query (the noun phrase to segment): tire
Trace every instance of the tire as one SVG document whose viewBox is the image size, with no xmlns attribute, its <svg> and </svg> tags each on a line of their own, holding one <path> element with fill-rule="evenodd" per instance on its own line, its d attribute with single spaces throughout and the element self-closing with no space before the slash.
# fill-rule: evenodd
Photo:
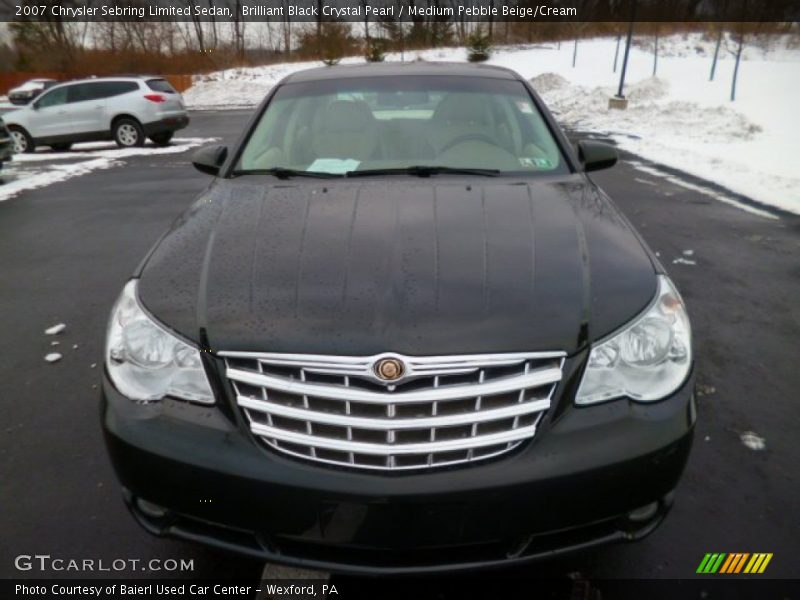
<svg viewBox="0 0 800 600">
<path fill-rule="evenodd" d="M 174 132 L 164 132 L 166 133 L 161 133 L 150 136 L 150 140 L 157 146 L 167 146 L 173 137 Z"/>
<path fill-rule="evenodd" d="M 56 152 L 65 152 L 69 151 L 72 145 L 72 143 L 60 143 L 58 144 L 53 144 L 51 145 L 51 149 Z"/>
<path fill-rule="evenodd" d="M 144 145 L 145 141 L 145 137 L 144 132 L 139 122 L 134 119 L 125 117 L 117 120 L 114 124 L 112 130 L 113 138 L 119 147 L 124 148 L 140 147 Z"/>
<path fill-rule="evenodd" d="M 12 125 L 8 127 L 8 129 L 11 135 L 14 145 L 14 149 L 15 153 L 33 153 L 35 150 L 35 144 L 29 133 L 22 128 L 17 126 Z"/>
</svg>

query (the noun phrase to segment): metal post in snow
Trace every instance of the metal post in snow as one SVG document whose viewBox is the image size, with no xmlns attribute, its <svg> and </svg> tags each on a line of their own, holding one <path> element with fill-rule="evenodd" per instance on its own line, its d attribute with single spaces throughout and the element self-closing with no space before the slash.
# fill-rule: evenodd
<svg viewBox="0 0 800 600">
<path fill-rule="evenodd" d="M 621 35 L 617 35 L 616 45 L 614 59 L 613 68 L 613 72 L 616 73 L 617 68 L 619 51 L 621 40 Z"/>
<path fill-rule="evenodd" d="M 738 74 L 743 46 L 744 34 L 743 29 L 740 33 L 738 47 L 736 55 L 735 65 L 733 74 L 731 92 L 731 101 L 735 101 L 736 97 L 736 90 Z"/>
<path fill-rule="evenodd" d="M 629 26 L 624 53 L 618 92 L 616 98 L 625 99 L 624 92 L 624 86 L 630 50 L 635 19 L 636 9 L 636 0 L 632 0 L 632 5 L 631 20 Z"/>
<path fill-rule="evenodd" d="M 717 39 L 711 68 L 709 82 L 714 80 L 718 57 L 723 34 L 722 28 L 719 30 Z M 722 27 L 721 23 L 719 27 Z"/>
<path fill-rule="evenodd" d="M 574 43 L 574 47 L 572 65 L 573 69 L 576 65 L 576 63 L 578 44 L 578 37 L 576 36 Z"/>
<path fill-rule="evenodd" d="M 654 58 L 653 69 L 653 77 L 655 77 L 657 72 L 658 59 L 659 43 L 659 34 L 658 29 L 656 29 L 655 38 Z"/>
<path fill-rule="evenodd" d="M 714 79 L 718 60 L 719 52 L 724 33 L 724 27 L 722 22 L 727 12 L 728 0 L 725 0 L 723 5 L 721 17 L 721 21 L 718 26 L 719 27 L 712 64 L 709 81 L 713 81 Z"/>
<path fill-rule="evenodd" d="M 740 64 L 745 34 L 745 18 L 747 10 L 747 0 L 743 0 L 742 15 L 741 19 L 739 41 L 736 56 L 735 64 L 732 81 L 731 94 L 731 101 L 735 101 L 736 95 L 736 90 L 739 68 Z"/>
</svg>

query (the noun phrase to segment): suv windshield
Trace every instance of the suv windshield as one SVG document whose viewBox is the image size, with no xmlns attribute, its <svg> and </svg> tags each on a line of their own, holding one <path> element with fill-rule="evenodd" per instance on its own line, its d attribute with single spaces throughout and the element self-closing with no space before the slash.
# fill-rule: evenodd
<svg viewBox="0 0 800 600">
<path fill-rule="evenodd" d="M 524 85 L 519 81 L 481 77 L 401 75 L 396 77 L 363 77 L 292 83 L 280 87 L 252 131 L 236 167 L 236 173 L 261 172 L 344 174 L 358 172 L 429 174 L 464 169 L 490 170 L 503 173 L 562 173 L 568 170 L 560 151 L 536 105 Z M 418 167 L 438 167 L 422 170 Z"/>
</svg>

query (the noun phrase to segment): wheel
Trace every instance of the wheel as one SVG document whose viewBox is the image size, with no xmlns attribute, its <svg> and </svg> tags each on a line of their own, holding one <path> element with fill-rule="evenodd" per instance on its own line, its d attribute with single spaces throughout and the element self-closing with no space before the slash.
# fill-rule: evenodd
<svg viewBox="0 0 800 600">
<path fill-rule="evenodd" d="M 20 127 L 14 125 L 8 127 L 13 143 L 15 153 L 31 153 L 35 151 L 35 144 L 32 138 L 25 130 Z"/>
<path fill-rule="evenodd" d="M 164 132 L 166 133 L 161 133 L 150 136 L 150 140 L 155 144 L 159 146 L 167 146 L 173 137 L 174 132 Z"/>
<path fill-rule="evenodd" d="M 121 118 L 113 125 L 113 137 L 118 146 L 123 148 L 140 147 L 144 145 L 145 137 L 142 127 L 137 121 L 131 118 Z"/>
<path fill-rule="evenodd" d="M 58 144 L 52 144 L 51 147 L 52 150 L 58 152 L 65 152 L 69 151 L 72 145 L 72 143 L 60 143 Z"/>
</svg>

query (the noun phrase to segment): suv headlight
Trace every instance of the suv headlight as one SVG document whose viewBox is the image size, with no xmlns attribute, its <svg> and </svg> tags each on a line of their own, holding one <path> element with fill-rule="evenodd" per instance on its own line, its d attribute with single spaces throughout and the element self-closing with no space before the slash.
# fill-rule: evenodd
<svg viewBox="0 0 800 600">
<path fill-rule="evenodd" d="M 658 288 L 655 299 L 643 313 L 623 328 L 593 347 L 575 401 L 579 405 L 588 405 L 620 397 L 627 397 L 640 402 L 649 402 L 659 400 L 673 393 L 687 378 L 692 362 L 691 333 L 689 320 L 681 297 L 670 280 L 664 275 L 658 277 Z"/>
<path fill-rule="evenodd" d="M 205 404 L 214 404 L 214 397 L 204 370 L 198 349 L 182 341 L 148 316 L 141 307 L 137 298 L 137 280 L 131 280 L 125 286 L 112 311 L 108 328 L 105 358 L 106 368 L 113 383 L 122 394 L 133 400 L 144 402 L 156 401 L 168 396 Z"/>
</svg>

